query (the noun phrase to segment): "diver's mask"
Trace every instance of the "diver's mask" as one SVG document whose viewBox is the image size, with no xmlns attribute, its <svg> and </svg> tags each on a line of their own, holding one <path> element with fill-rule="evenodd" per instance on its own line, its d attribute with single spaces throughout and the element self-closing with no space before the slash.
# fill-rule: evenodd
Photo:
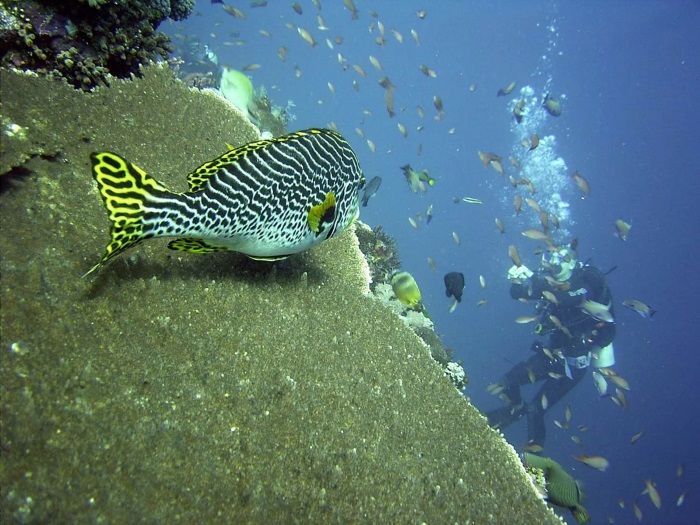
<svg viewBox="0 0 700 525">
<path fill-rule="evenodd" d="M 556 251 L 543 253 L 542 258 L 542 266 L 549 270 L 552 276 L 558 281 L 565 281 L 570 278 L 577 264 L 576 255 L 572 249 L 567 247 Z"/>
</svg>

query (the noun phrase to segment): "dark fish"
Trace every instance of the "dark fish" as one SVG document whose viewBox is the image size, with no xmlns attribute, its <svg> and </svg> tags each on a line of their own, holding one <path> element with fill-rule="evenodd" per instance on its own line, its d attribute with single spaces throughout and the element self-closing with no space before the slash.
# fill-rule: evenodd
<svg viewBox="0 0 700 525">
<path fill-rule="evenodd" d="M 363 194 L 361 201 L 363 207 L 367 206 L 368 200 L 376 194 L 382 182 L 382 177 L 376 176 L 368 182 L 364 189 Z"/>
<path fill-rule="evenodd" d="M 224 3 L 223 0 L 211 0 L 211 5 L 218 4 L 222 4 Z"/>
<path fill-rule="evenodd" d="M 444 277 L 444 281 L 446 289 L 446 297 L 454 297 L 459 303 L 461 300 L 465 284 L 465 279 L 463 273 L 459 272 L 448 272 Z"/>
</svg>

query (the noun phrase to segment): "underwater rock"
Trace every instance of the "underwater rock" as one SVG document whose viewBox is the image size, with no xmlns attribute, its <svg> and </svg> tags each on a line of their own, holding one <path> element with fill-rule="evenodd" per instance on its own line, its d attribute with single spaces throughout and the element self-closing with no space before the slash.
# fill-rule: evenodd
<svg viewBox="0 0 700 525">
<path fill-rule="evenodd" d="M 368 295 L 368 269 L 351 229 L 315 248 L 275 264 L 256 262 L 231 252 L 202 256 L 170 252 L 163 240 L 142 244 L 91 279 L 79 278 L 101 254 L 110 227 L 90 173 L 88 153 L 106 148 L 126 156 L 174 190 L 186 188 L 185 175 L 200 163 L 226 151 L 226 142 L 237 145 L 257 138 L 259 132 L 218 96 L 188 89 L 163 68 L 150 67 L 140 79 L 119 81 L 88 95 L 46 78 L 0 70 L 2 118 L 26 129 L 26 141 L 14 144 L 24 174 L 5 174 L 0 195 L 0 275 L 0 392 L 3 402 L 2 461 L 0 479 L 2 523 L 169 522 L 211 523 L 292 522 L 444 523 L 559 523 L 533 489 L 515 452 L 456 389 L 416 335 L 391 311 Z M 60 155 L 52 160 L 35 154 L 43 147 L 37 137 L 44 137 Z"/>
</svg>

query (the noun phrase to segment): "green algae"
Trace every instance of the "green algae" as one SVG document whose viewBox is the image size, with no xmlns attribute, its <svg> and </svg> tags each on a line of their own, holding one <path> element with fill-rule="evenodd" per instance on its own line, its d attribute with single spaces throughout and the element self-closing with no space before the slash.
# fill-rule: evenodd
<svg viewBox="0 0 700 525">
<path fill-rule="evenodd" d="M 184 88 L 166 69 L 148 68 L 140 80 L 115 82 L 111 88 L 84 95 L 61 83 L 1 70 L 2 118 L 21 126 L 27 134 L 3 160 L 0 201 L 1 285 L 0 385 L 3 405 L 0 474 L 2 523 L 163 522 L 211 523 L 290 522 L 448 523 L 559 523 L 535 493 L 514 452 L 450 383 L 421 340 L 393 313 L 367 294 L 366 267 L 352 230 L 313 249 L 271 266 L 229 253 L 199 256 L 168 251 L 164 241 L 149 241 L 100 269 L 95 279 L 79 278 L 102 254 L 108 239 L 108 221 L 90 174 L 88 153 L 105 148 L 121 153 L 173 189 L 185 188 L 185 173 L 225 150 L 226 141 L 237 145 L 255 138 L 257 132 L 221 99 Z"/>
</svg>

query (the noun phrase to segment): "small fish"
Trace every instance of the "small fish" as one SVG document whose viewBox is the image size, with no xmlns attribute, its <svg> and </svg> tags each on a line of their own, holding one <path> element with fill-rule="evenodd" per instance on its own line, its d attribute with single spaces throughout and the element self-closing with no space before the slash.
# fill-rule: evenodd
<svg viewBox="0 0 700 525">
<path fill-rule="evenodd" d="M 267 6 L 268 3 L 267 0 L 256 0 L 258 1 L 253 1 L 249 3 L 249 7 L 254 8 Z"/>
<path fill-rule="evenodd" d="M 561 106 L 559 100 L 553 97 L 548 94 L 546 94 L 543 101 L 543 106 L 548 113 L 552 116 L 556 117 L 561 115 L 562 111 Z"/>
<path fill-rule="evenodd" d="M 541 397 L 541 405 L 542 409 L 546 411 L 548 407 L 548 400 L 545 394 L 543 393 Z"/>
<path fill-rule="evenodd" d="M 221 2 L 223 10 L 227 13 L 236 18 L 244 19 L 247 17 L 246 16 L 241 10 L 237 8 Z"/>
<path fill-rule="evenodd" d="M 533 322 L 537 320 L 539 316 L 531 316 L 525 315 L 527 316 L 520 316 L 515 319 L 516 324 L 525 324 Z"/>
<path fill-rule="evenodd" d="M 253 71 L 257 70 L 261 68 L 261 65 L 256 63 L 254 64 L 250 64 L 245 66 L 240 70 L 245 71 Z"/>
<path fill-rule="evenodd" d="M 662 504 L 660 495 L 657 490 L 651 479 L 646 479 L 645 484 L 646 488 L 644 492 L 648 494 L 651 501 L 656 508 L 660 509 Z"/>
<path fill-rule="evenodd" d="M 502 392 L 505 388 L 501 383 L 493 383 L 489 385 L 486 388 L 487 393 L 491 394 L 492 395 L 496 395 Z"/>
<path fill-rule="evenodd" d="M 413 217 L 409 217 L 408 220 L 410 224 L 414 229 L 418 229 L 418 224 L 416 221 Z"/>
<path fill-rule="evenodd" d="M 537 134 L 531 134 L 529 148 L 528 146 L 528 151 L 531 151 L 537 148 L 539 144 L 539 138 Z"/>
<path fill-rule="evenodd" d="M 484 276 L 480 274 L 479 278 L 479 282 L 482 289 L 485 289 L 486 287 L 486 280 Z"/>
<path fill-rule="evenodd" d="M 536 382 L 536 378 L 534 372 L 531 367 L 526 367 L 528 378 L 531 384 Z"/>
<path fill-rule="evenodd" d="M 400 132 L 404 138 L 407 138 L 408 133 L 406 127 L 401 123 L 397 123 L 397 126 Z"/>
<path fill-rule="evenodd" d="M 580 437 L 575 435 L 572 435 L 571 438 L 572 441 L 576 444 L 580 446 L 583 446 L 584 444 Z"/>
<path fill-rule="evenodd" d="M 549 319 L 555 327 L 564 333 L 570 338 L 574 337 L 573 336 L 567 327 L 563 325 L 559 319 L 554 315 L 549 315 L 548 317 Z"/>
<path fill-rule="evenodd" d="M 505 227 L 503 223 L 499 218 L 495 218 L 495 223 L 497 228 L 501 234 L 505 234 Z"/>
<path fill-rule="evenodd" d="M 393 93 L 395 88 L 388 77 L 383 77 L 379 82 L 380 85 L 385 88 L 385 102 L 389 116 L 392 117 L 395 115 L 393 99 Z"/>
<path fill-rule="evenodd" d="M 467 197 L 463 197 L 462 200 L 463 202 L 473 204 L 483 204 L 483 201 L 477 198 Z"/>
<path fill-rule="evenodd" d="M 421 183 L 423 183 L 423 187 L 425 187 L 425 183 L 432 187 L 435 183 L 435 179 L 429 176 L 426 170 L 419 172 L 416 171 L 408 164 L 401 167 L 402 170 L 412 192 L 416 194 L 420 188 L 421 190 Z"/>
<path fill-rule="evenodd" d="M 437 76 L 436 72 L 432 69 L 425 65 L 421 65 L 420 68 L 421 72 L 425 75 L 432 78 L 436 78 Z"/>
<path fill-rule="evenodd" d="M 499 89 L 497 93 L 497 96 L 506 96 L 510 94 L 515 88 L 516 86 L 516 82 L 512 82 L 505 88 Z"/>
<path fill-rule="evenodd" d="M 430 268 L 435 272 L 439 271 L 438 270 L 435 263 L 434 259 L 432 257 L 428 257 L 427 260 L 427 262 Z"/>
<path fill-rule="evenodd" d="M 117 255 L 147 239 L 155 237 L 179 237 L 167 246 L 172 249 L 197 253 L 237 251 L 259 260 L 278 260 L 308 249 L 339 233 L 355 220 L 359 213 L 359 192 L 366 182 L 353 150 L 341 135 L 331 130 L 309 129 L 273 139 L 256 141 L 228 151 L 218 158 L 203 164 L 188 175 L 189 192 L 173 193 L 139 168 L 116 154 L 107 152 L 93 153 L 91 157 L 93 175 L 112 222 L 111 240 L 102 259 L 85 274 L 89 274 Z M 301 159 L 299 163 L 285 164 L 285 156 Z"/>
<path fill-rule="evenodd" d="M 594 370 L 592 373 L 592 375 L 595 385 L 600 397 L 603 397 L 607 395 L 608 384 L 604 376 L 598 372 Z"/>
<path fill-rule="evenodd" d="M 542 347 L 542 352 L 547 356 L 550 361 L 554 361 L 555 359 L 554 355 L 551 351 L 551 350 L 546 347 Z M 561 376 L 561 374 L 556 374 L 557 376 Z M 556 377 L 554 378 L 558 378 L 560 377 Z"/>
<path fill-rule="evenodd" d="M 550 291 L 546 290 L 542 290 L 542 296 L 547 300 L 553 304 L 558 306 L 559 302 L 557 298 L 556 298 L 555 294 Z"/>
<path fill-rule="evenodd" d="M 427 15 L 427 11 L 422 9 L 416 12 L 416 16 L 420 19 L 423 20 Z"/>
<path fill-rule="evenodd" d="M 563 379 L 561 378 L 566 377 L 562 374 L 561 374 L 554 372 L 548 372 L 548 376 L 556 380 Z"/>
<path fill-rule="evenodd" d="M 618 388 L 616 388 L 615 395 L 616 396 L 612 398 L 614 402 L 620 406 L 625 410 L 629 409 L 628 408 L 628 404 L 626 398 L 623 391 Z"/>
<path fill-rule="evenodd" d="M 638 521 L 642 522 L 641 521 L 643 517 L 643 516 L 642 512 L 638 504 L 636 499 L 633 503 L 633 508 L 634 514 Z"/>
<path fill-rule="evenodd" d="M 420 290 L 413 276 L 407 272 L 398 272 L 393 275 L 391 279 L 392 288 L 397 298 L 401 303 L 410 308 L 420 311 L 422 310 L 422 299 Z"/>
<path fill-rule="evenodd" d="M 435 121 L 440 121 L 444 115 L 445 114 L 443 106 L 443 102 L 440 96 L 434 96 L 433 99 L 434 106 L 438 113 L 435 117 Z"/>
<path fill-rule="evenodd" d="M 518 267 L 522 266 L 521 258 L 517 249 L 514 245 L 509 245 L 508 252 L 509 256 L 513 263 L 515 265 Z"/>
<path fill-rule="evenodd" d="M 368 147 L 372 153 L 375 153 L 376 149 L 376 147 L 373 141 L 369 139 L 366 140 Z"/>
<path fill-rule="evenodd" d="M 520 233 L 525 237 L 534 240 L 547 240 L 551 237 L 546 233 L 542 231 L 535 229 L 527 229 Z"/>
<path fill-rule="evenodd" d="M 358 19 L 358 11 L 356 6 L 355 5 L 353 0 L 343 0 L 344 3 L 346 7 L 350 10 L 351 14 L 351 19 L 354 20 Z"/>
<path fill-rule="evenodd" d="M 308 43 L 311 47 L 315 47 L 317 44 L 313 37 L 306 29 L 299 27 L 297 27 L 297 31 L 304 41 Z"/>
<path fill-rule="evenodd" d="M 391 31 L 396 40 L 401 44 L 403 43 L 403 37 L 401 33 L 397 30 L 395 29 L 391 29 Z"/>
<path fill-rule="evenodd" d="M 526 204 L 537 213 L 541 212 L 542 210 L 538 202 L 534 199 L 530 197 L 526 197 L 525 200 Z"/>
<path fill-rule="evenodd" d="M 371 63 L 376 70 L 381 72 L 383 69 L 381 64 L 377 58 L 371 55 L 369 57 L 370 64 Z"/>
<path fill-rule="evenodd" d="M 529 443 L 522 447 L 523 450 L 527 452 L 536 453 L 540 452 L 544 449 L 541 445 L 534 443 Z"/>
<path fill-rule="evenodd" d="M 680 494 L 676 502 L 676 506 L 679 507 L 683 505 L 684 501 L 685 498 L 688 493 L 688 491 L 684 491 L 684 492 Z"/>
<path fill-rule="evenodd" d="M 453 297 L 457 302 L 461 302 L 462 297 L 465 284 L 464 274 L 460 272 L 449 272 L 444 277 L 444 282 L 446 290 L 446 297 Z"/>
<path fill-rule="evenodd" d="M 629 299 L 622 302 L 623 306 L 624 306 L 636 312 L 641 316 L 646 319 L 651 319 L 657 311 L 652 308 L 639 300 Z"/>
<path fill-rule="evenodd" d="M 448 313 L 453 313 L 459 303 L 460 302 L 455 299 L 450 303 L 450 305 L 448 309 Z"/>
<path fill-rule="evenodd" d="M 420 39 L 418 34 L 416 30 L 412 29 L 411 30 L 411 35 L 413 39 L 417 46 L 420 46 Z"/>
<path fill-rule="evenodd" d="M 618 375 L 613 369 L 604 367 L 598 369 L 604 376 L 619 387 L 629 391 L 630 389 L 629 383 L 623 378 Z"/>
<path fill-rule="evenodd" d="M 473 83 L 468 86 L 468 91 L 471 93 L 475 92 L 478 86 L 478 84 L 477 83 Z"/>
<path fill-rule="evenodd" d="M 302 8 L 298 2 L 292 2 L 292 7 L 297 14 L 302 15 L 303 13 L 303 12 Z"/>
<path fill-rule="evenodd" d="M 684 473 L 684 464 L 682 463 L 678 465 L 676 472 L 676 476 L 679 478 L 683 477 Z"/>
<path fill-rule="evenodd" d="M 476 306 L 477 308 L 487 304 L 489 302 L 485 299 L 480 299 L 476 304 Z"/>
<path fill-rule="evenodd" d="M 565 408 L 565 419 L 567 423 L 570 422 L 572 416 L 572 412 L 571 408 L 569 404 L 567 404 L 567 405 Z"/>
<path fill-rule="evenodd" d="M 367 73 L 365 71 L 360 65 L 354 63 L 353 68 L 361 77 L 365 78 L 367 77 Z"/>
<path fill-rule="evenodd" d="M 523 200 L 521 196 L 517 194 L 514 198 L 514 207 L 516 215 L 516 216 L 519 215 L 522 210 L 522 204 Z"/>
<path fill-rule="evenodd" d="M 606 471 L 609 466 L 609 461 L 605 458 L 601 456 L 589 456 L 582 454 L 577 455 L 572 457 L 582 463 L 603 472 Z"/>
<path fill-rule="evenodd" d="M 456 232 L 452 232 L 452 236 L 455 243 L 459 246 L 461 242 L 459 237 L 457 233 Z"/>
<path fill-rule="evenodd" d="M 614 323 L 614 319 L 610 310 L 612 302 L 606 305 L 590 300 L 584 299 L 578 306 L 583 312 L 597 320 L 607 323 Z"/>
<path fill-rule="evenodd" d="M 487 169 L 490 163 L 496 160 L 500 161 L 501 157 L 494 153 L 488 152 L 477 151 L 479 158 Z"/>
<path fill-rule="evenodd" d="M 628 223 L 621 219 L 619 219 L 614 222 L 617 234 L 617 235 L 621 240 L 626 241 L 628 240 L 630 231 L 632 226 Z"/>
<path fill-rule="evenodd" d="M 642 436 L 644 433 L 644 431 L 643 430 L 632 436 L 632 437 L 630 440 L 630 444 L 632 445 L 638 441 Z"/>
<path fill-rule="evenodd" d="M 515 105 L 513 109 L 513 115 L 515 119 L 518 124 L 522 123 L 524 116 L 526 104 L 526 99 L 520 99 Z"/>
<path fill-rule="evenodd" d="M 327 83 L 327 84 L 330 91 L 333 96 L 335 95 L 335 89 L 334 85 L 330 82 Z"/>
<path fill-rule="evenodd" d="M 433 206 L 434 205 L 430 204 L 426 212 L 426 225 L 430 223 L 432 219 L 433 215 Z"/>
<path fill-rule="evenodd" d="M 375 195 L 380 187 L 382 182 L 382 178 L 380 176 L 376 176 L 368 182 L 364 188 L 361 203 L 363 207 L 366 207 L 368 202 L 371 197 Z"/>
<path fill-rule="evenodd" d="M 590 195 L 590 185 L 588 181 L 580 175 L 578 171 L 574 171 L 572 175 L 573 180 L 585 195 Z"/>
</svg>

